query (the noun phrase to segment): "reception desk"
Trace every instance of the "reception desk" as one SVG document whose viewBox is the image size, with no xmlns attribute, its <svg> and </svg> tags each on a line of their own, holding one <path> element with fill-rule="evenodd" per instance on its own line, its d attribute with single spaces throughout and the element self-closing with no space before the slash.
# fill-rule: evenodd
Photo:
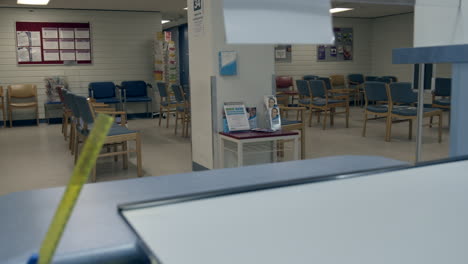
<svg viewBox="0 0 468 264">
<path fill-rule="evenodd" d="M 147 177 L 136 179 L 90 184 L 85 185 L 58 247 L 54 260 L 54 263 L 122 263 L 149 263 L 149 259 L 139 246 L 137 237 L 118 214 L 118 205 L 148 200 L 163 199 L 177 196 L 220 191 L 228 189 L 265 185 L 331 175 L 347 175 L 364 171 L 393 167 L 404 167 L 409 165 L 402 162 L 379 157 L 359 156 L 338 156 L 333 157 L 230 169 L 215 170 L 157 177 Z M 0 255 L 1 263 L 9 264 L 26 263 L 31 254 L 37 253 L 64 190 L 65 189 L 62 187 L 13 193 L 0 197 Z"/>
</svg>

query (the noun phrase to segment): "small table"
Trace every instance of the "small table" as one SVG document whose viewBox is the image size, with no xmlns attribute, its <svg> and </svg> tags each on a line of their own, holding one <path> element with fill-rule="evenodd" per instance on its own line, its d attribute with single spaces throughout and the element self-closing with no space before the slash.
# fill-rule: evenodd
<svg viewBox="0 0 468 264">
<path fill-rule="evenodd" d="M 299 133 L 292 131 L 283 131 L 279 130 L 281 131 L 269 132 L 243 131 L 244 132 L 230 132 L 228 133 L 220 132 L 220 156 L 221 168 L 223 168 L 225 163 L 224 156 L 225 145 L 225 141 L 229 141 L 234 142 L 237 146 L 237 166 L 242 168 L 244 161 L 243 163 L 244 155 L 244 144 L 251 143 L 266 142 L 270 141 L 273 142 L 273 152 L 276 154 L 276 146 L 275 142 L 279 140 L 294 140 L 294 145 L 293 156 L 294 160 L 299 160 Z M 273 156 L 273 161 L 276 162 L 277 155 L 274 155 Z"/>
</svg>

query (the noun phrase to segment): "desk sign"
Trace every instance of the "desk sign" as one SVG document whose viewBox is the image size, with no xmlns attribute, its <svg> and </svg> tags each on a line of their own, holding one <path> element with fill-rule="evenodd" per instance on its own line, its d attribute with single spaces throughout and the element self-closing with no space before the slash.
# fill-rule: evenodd
<svg viewBox="0 0 468 264">
<path fill-rule="evenodd" d="M 229 131 L 237 131 L 250 130 L 250 125 L 247 116 L 245 105 L 240 103 L 225 103 L 224 106 L 225 113 Z"/>
</svg>

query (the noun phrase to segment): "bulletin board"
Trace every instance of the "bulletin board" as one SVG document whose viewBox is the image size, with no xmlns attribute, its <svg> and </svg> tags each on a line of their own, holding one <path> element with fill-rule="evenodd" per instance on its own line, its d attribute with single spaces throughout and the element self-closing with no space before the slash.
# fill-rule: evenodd
<svg viewBox="0 0 468 264">
<path fill-rule="evenodd" d="M 281 62 L 290 63 L 292 59 L 292 46 L 290 45 L 276 45 L 275 48 L 275 62 Z"/>
<path fill-rule="evenodd" d="M 21 65 L 67 64 L 71 65 L 76 64 L 92 64 L 91 41 L 91 32 L 89 23 L 62 23 L 40 22 L 16 22 L 16 43 L 17 63 Z"/>
<path fill-rule="evenodd" d="M 353 28 L 334 28 L 335 41 L 335 45 L 321 45 L 317 46 L 317 61 L 322 62 L 320 61 L 325 61 L 329 62 L 334 61 L 353 61 Z"/>
</svg>

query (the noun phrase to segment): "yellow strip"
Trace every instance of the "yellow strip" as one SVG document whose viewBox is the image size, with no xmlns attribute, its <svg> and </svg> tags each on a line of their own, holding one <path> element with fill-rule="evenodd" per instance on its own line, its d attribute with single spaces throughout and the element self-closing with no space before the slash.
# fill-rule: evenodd
<svg viewBox="0 0 468 264">
<path fill-rule="evenodd" d="M 107 136 L 108 132 L 114 121 L 112 117 L 105 115 L 98 115 L 90 134 L 85 143 L 82 152 L 74 169 L 72 177 L 67 187 L 60 203 L 56 211 L 47 233 L 42 243 L 39 255 L 39 264 L 50 264 L 64 229 L 67 223 L 78 197 L 83 185 L 87 182 L 89 175 L 95 164 Z"/>
</svg>

